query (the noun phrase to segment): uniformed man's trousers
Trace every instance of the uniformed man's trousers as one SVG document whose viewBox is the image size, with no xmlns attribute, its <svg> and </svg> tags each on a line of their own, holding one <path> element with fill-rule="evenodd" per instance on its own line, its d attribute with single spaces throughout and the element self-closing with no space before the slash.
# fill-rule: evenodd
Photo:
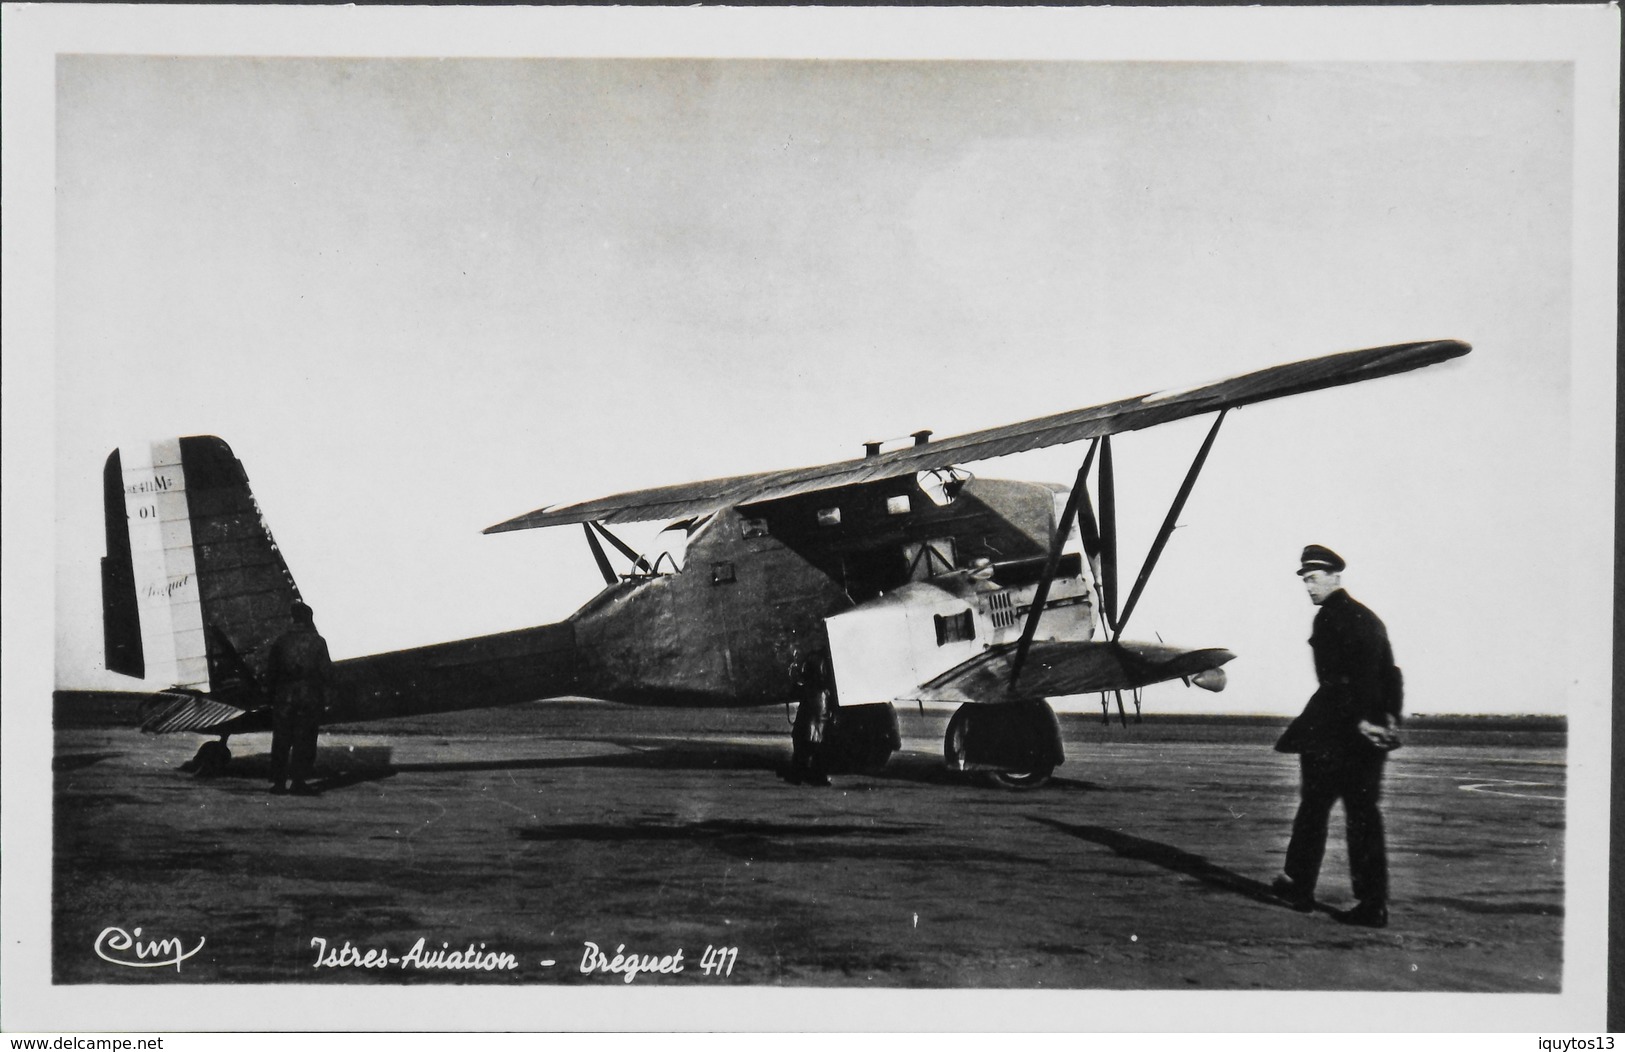
<svg viewBox="0 0 1625 1052">
<path fill-rule="evenodd" d="M 1344 806 L 1353 893 L 1360 902 L 1387 903 L 1389 889 L 1383 823 L 1379 808 L 1381 782 L 1387 755 L 1373 749 L 1370 754 L 1347 757 L 1304 753 L 1300 758 L 1301 796 L 1286 857 L 1285 874 L 1306 894 L 1313 894 L 1324 855 L 1330 811 L 1340 798 Z"/>
</svg>

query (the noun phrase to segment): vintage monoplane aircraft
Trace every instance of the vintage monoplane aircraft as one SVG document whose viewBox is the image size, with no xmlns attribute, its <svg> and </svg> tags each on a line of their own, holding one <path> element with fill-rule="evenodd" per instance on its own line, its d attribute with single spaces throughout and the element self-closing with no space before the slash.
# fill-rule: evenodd
<svg viewBox="0 0 1625 1052">
<path fill-rule="evenodd" d="M 1159 392 L 946 439 L 919 431 L 903 449 L 866 442 L 862 459 L 629 492 L 563 507 L 545 507 L 490 527 L 486 533 L 579 523 L 605 581 L 604 589 L 561 623 L 336 662 L 328 724 L 577 696 L 651 705 L 750 706 L 782 702 L 792 691 L 792 673 L 814 654 L 827 657 L 839 699 L 839 719 L 824 743 L 826 768 L 856 769 L 881 765 L 900 744 L 895 702 L 957 702 L 944 744 L 947 764 L 1009 787 L 1040 785 L 1064 758 L 1058 724 L 1047 697 L 1113 693 L 1122 714 L 1122 692 L 1176 678 L 1220 690 L 1230 651 L 1125 641 L 1121 638 L 1229 409 L 1256 402 L 1399 373 L 1465 355 L 1469 345 L 1444 339 L 1333 354 L 1182 390 Z M 270 728 L 269 698 L 262 684 L 272 643 L 293 624 L 289 608 L 300 594 L 250 491 L 244 468 L 219 437 L 184 437 L 114 450 L 103 472 L 108 550 L 102 566 L 106 666 L 122 674 L 173 680 L 149 705 L 143 730 L 217 735 L 198 751 L 199 769 L 216 772 L 229 760 L 228 737 Z M 1120 596 L 1111 435 L 1206 413 L 1217 414 L 1125 599 Z M 958 465 L 1082 439 L 1092 441 L 1072 487 L 974 478 Z M 687 534 L 684 558 L 645 559 L 608 531 L 608 524 L 661 519 Z M 630 572 L 616 574 L 602 541 L 630 560 Z"/>
</svg>

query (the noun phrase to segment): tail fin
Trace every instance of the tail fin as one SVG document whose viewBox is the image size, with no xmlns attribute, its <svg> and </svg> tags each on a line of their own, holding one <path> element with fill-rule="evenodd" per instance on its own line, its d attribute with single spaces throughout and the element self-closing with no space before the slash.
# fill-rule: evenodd
<svg viewBox="0 0 1625 1052">
<path fill-rule="evenodd" d="M 262 702 L 259 686 L 273 642 L 293 625 L 290 608 L 300 595 L 252 495 L 244 469 L 223 440 L 201 435 L 118 448 L 108 458 L 103 474 L 108 553 L 101 564 L 106 668 L 126 675 L 165 680 L 172 686 L 209 695 L 246 709 Z"/>
</svg>

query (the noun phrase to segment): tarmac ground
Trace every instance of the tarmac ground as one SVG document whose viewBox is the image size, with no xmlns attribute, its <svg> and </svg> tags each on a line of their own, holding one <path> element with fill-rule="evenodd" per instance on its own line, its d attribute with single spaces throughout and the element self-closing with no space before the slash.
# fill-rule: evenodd
<svg viewBox="0 0 1625 1052">
<path fill-rule="evenodd" d="M 780 776 L 790 749 L 784 710 L 651 710 L 569 700 L 323 731 L 314 797 L 268 795 L 268 734 L 234 737 L 232 765 L 213 780 L 179 772 L 202 740 L 192 735 L 145 736 L 126 726 L 57 718 L 54 792 L 53 979 L 57 984 L 226 982 L 564 984 L 623 983 L 632 957 L 638 985 L 1480 991 L 1552 992 L 1561 989 L 1566 736 L 1561 725 L 1418 728 L 1388 765 L 1385 806 L 1394 900 L 1391 927 L 1377 931 L 1338 924 L 1333 913 L 1352 904 L 1339 810 L 1333 824 L 1316 913 L 1293 913 L 1267 890 L 1280 868 L 1296 803 L 1296 760 L 1269 749 L 1282 720 L 1149 718 L 1139 727 L 1063 715 L 1068 760 L 1046 788 L 1022 793 L 986 788 L 944 769 L 940 749 L 948 712 L 901 712 L 905 746 L 880 773 L 839 777 L 830 789 L 791 785 Z M 122 967 L 139 954 L 162 960 L 178 949 L 185 961 L 166 967 Z"/>
</svg>

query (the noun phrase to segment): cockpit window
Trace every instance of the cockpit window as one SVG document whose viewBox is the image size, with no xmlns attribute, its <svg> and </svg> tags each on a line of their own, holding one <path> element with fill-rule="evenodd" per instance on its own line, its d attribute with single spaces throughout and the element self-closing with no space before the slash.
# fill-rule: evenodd
<svg viewBox="0 0 1625 1052">
<path fill-rule="evenodd" d="M 921 581 L 954 570 L 957 564 L 954 540 L 950 538 L 941 538 L 920 542 L 910 542 L 904 545 L 903 552 L 908 568 L 908 580 Z"/>
</svg>

